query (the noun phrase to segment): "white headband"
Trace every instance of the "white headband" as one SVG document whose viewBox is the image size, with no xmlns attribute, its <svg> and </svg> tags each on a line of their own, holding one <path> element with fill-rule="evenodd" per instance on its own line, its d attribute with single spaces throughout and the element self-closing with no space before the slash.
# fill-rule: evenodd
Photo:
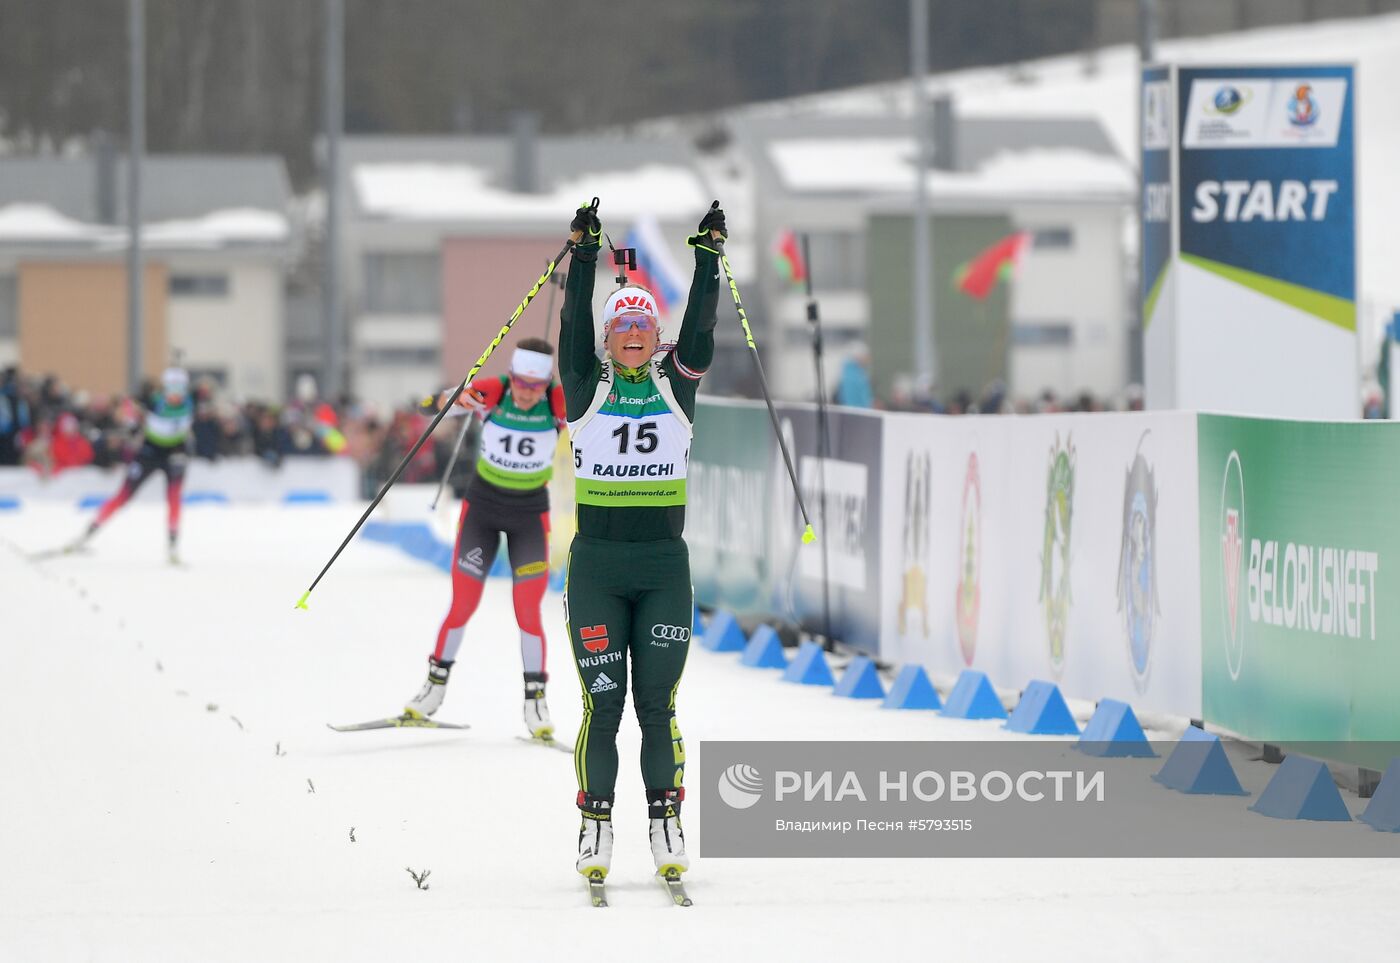
<svg viewBox="0 0 1400 963">
<path fill-rule="evenodd" d="M 608 330 L 613 320 L 618 316 L 624 314 L 646 314 L 659 324 L 660 318 L 654 296 L 642 288 L 628 286 L 613 292 L 608 297 L 603 316 L 604 330 Z"/>
<path fill-rule="evenodd" d="M 540 381 L 546 381 L 551 378 L 553 369 L 553 355 L 517 347 L 514 351 L 511 364 L 511 372 L 524 378 Z"/>
</svg>

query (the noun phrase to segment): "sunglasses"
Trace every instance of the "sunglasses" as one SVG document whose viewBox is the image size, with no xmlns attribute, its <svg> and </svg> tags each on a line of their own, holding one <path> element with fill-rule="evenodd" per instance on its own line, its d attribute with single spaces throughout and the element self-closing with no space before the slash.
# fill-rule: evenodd
<svg viewBox="0 0 1400 963">
<path fill-rule="evenodd" d="M 625 332 L 631 330 L 646 332 L 656 330 L 658 326 L 656 320 L 649 315 L 637 314 L 621 315 L 614 318 L 609 329 L 609 333 Z"/>
<path fill-rule="evenodd" d="M 524 390 L 545 390 L 551 383 L 547 380 L 538 380 L 526 379 L 514 374 L 510 374 L 510 379 L 513 385 L 518 388 Z"/>
</svg>

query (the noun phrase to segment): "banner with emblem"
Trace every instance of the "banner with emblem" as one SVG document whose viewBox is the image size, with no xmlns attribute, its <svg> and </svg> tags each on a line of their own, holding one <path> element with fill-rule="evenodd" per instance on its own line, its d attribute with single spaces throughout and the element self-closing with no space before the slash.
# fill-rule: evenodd
<svg viewBox="0 0 1400 963">
<path fill-rule="evenodd" d="M 1400 701 L 1394 692 L 1400 668 L 1394 603 L 1400 594 L 1400 521 L 1390 509 L 1400 453 L 1400 427 L 1391 422 L 1292 422 L 1204 415 L 1199 417 L 1200 587 L 1204 719 L 1250 739 L 1286 744 L 1291 741 L 1350 743 L 1354 761 L 1382 770 L 1390 759 L 1368 756 L 1367 745 L 1400 738 Z"/>
<path fill-rule="evenodd" d="M 1038 416 L 1031 418 L 939 418 L 923 415 L 886 415 L 882 507 L 882 656 L 897 662 L 916 662 L 946 681 L 966 667 L 986 671 L 996 685 L 1014 689 L 1036 678 L 1055 681 L 1068 697 L 1123 699 L 1139 709 L 1189 717 L 1199 713 L 1201 691 L 1196 537 L 1195 416 L 1184 413 Z"/>
</svg>

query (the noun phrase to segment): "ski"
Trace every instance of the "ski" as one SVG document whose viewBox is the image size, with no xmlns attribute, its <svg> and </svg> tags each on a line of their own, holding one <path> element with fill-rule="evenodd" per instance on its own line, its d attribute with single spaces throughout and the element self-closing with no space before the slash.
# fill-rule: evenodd
<svg viewBox="0 0 1400 963">
<path fill-rule="evenodd" d="M 42 561 L 67 556 L 80 554 L 85 555 L 92 554 L 92 548 L 86 544 L 84 539 L 55 548 L 29 553 L 26 558 L 31 561 Z"/>
<path fill-rule="evenodd" d="M 608 906 L 606 894 L 604 875 L 600 870 L 594 870 L 587 878 L 591 904 L 595 908 Z"/>
<path fill-rule="evenodd" d="M 573 755 L 573 748 L 572 741 L 563 741 L 555 739 L 553 736 L 545 737 L 538 737 L 516 736 L 519 741 L 529 744 L 537 745 L 546 747 Z"/>
<path fill-rule="evenodd" d="M 666 889 L 675 905 L 685 907 L 693 906 L 693 902 L 687 894 L 679 872 L 672 870 L 664 874 L 658 874 L 658 878 Z"/>
<path fill-rule="evenodd" d="M 360 731 L 385 728 L 411 728 L 464 730 L 471 727 L 466 724 L 456 724 L 438 721 L 424 717 L 405 714 L 393 717 L 340 726 L 328 724 L 328 728 L 338 732 Z"/>
</svg>

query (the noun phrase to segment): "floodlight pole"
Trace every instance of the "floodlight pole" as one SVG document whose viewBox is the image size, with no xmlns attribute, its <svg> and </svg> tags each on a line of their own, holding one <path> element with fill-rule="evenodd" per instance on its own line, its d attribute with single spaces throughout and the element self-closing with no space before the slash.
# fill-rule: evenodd
<svg viewBox="0 0 1400 963">
<path fill-rule="evenodd" d="M 325 371 L 325 381 L 321 393 L 324 398 L 337 399 L 345 389 L 344 339 L 340 280 L 342 235 L 341 218 L 341 172 L 340 150 L 343 131 L 343 103 L 344 11 L 343 0 L 324 0 L 323 102 L 325 149 L 324 187 L 326 198 L 326 225 L 322 297 Z"/>
<path fill-rule="evenodd" d="M 131 396 L 139 394 L 144 376 L 144 282 L 142 236 L 142 166 L 145 150 L 145 31 L 144 0 L 128 0 L 128 38 L 129 48 L 128 113 L 127 213 L 128 225 L 127 271 L 128 319 L 127 386 Z"/>
<path fill-rule="evenodd" d="M 936 381 L 932 284 L 928 274 L 932 269 L 932 243 L 927 182 L 931 153 L 928 141 L 930 130 L 924 85 L 928 70 L 929 12 L 928 0 L 910 0 L 911 27 L 910 31 L 912 115 L 916 145 L 915 190 L 915 212 L 912 275 L 913 288 L 915 360 L 920 382 L 929 391 Z"/>
</svg>

